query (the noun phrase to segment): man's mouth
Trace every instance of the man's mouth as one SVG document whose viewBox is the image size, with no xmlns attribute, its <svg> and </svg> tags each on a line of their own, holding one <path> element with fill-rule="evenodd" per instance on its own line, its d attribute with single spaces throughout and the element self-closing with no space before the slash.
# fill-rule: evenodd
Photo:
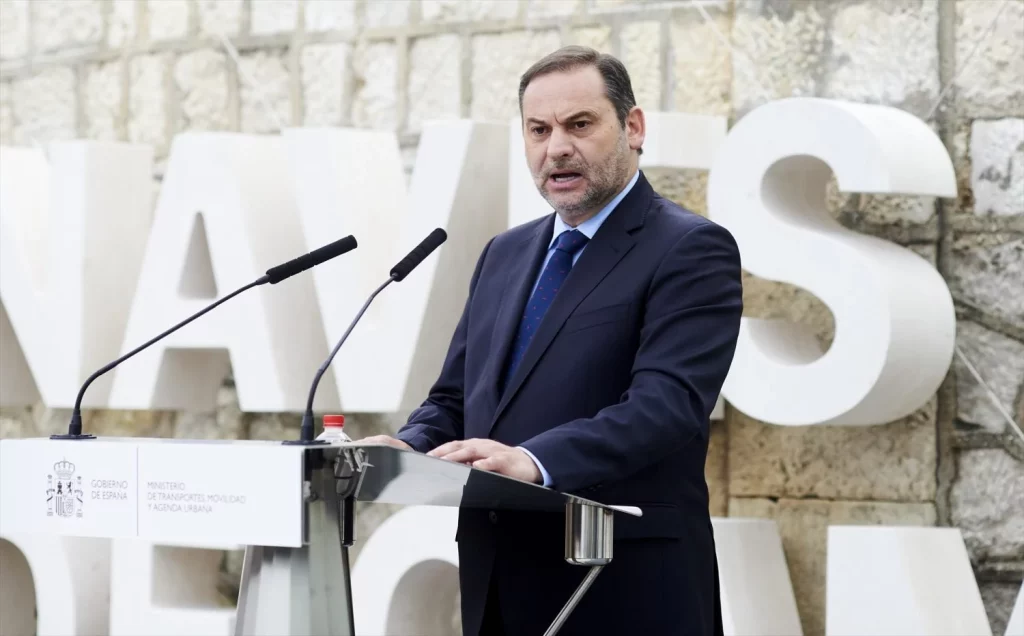
<svg viewBox="0 0 1024 636">
<path fill-rule="evenodd" d="M 557 183 L 567 183 L 575 180 L 581 178 L 581 174 L 577 172 L 567 171 L 559 171 L 557 172 L 553 172 L 550 176 L 551 180 Z"/>
</svg>

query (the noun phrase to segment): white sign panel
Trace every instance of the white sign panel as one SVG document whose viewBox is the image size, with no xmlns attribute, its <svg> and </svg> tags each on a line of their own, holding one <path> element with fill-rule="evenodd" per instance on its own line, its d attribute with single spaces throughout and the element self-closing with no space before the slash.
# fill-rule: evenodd
<svg viewBox="0 0 1024 636">
<path fill-rule="evenodd" d="M 132 537 L 137 535 L 136 449 L 134 445 L 100 439 L 84 441 L 63 441 L 44 439 L 6 440 L 0 445 L 0 525 L 5 533 L 38 533 L 87 537 Z"/>
<path fill-rule="evenodd" d="M 0 440 L 0 531 L 5 534 L 34 533 L 84 537 L 141 538 L 147 541 L 204 545 L 212 543 L 298 547 L 302 544 L 302 471 L 304 447 L 283 445 L 279 442 L 104 438 L 80 441 L 62 441 L 46 439 Z"/>
<path fill-rule="evenodd" d="M 242 444 L 226 442 L 208 444 L 174 443 L 141 445 L 138 452 L 139 470 L 139 535 L 151 541 L 235 543 L 245 545 L 301 546 L 302 494 L 302 447 L 282 446 L 278 444 Z"/>
</svg>

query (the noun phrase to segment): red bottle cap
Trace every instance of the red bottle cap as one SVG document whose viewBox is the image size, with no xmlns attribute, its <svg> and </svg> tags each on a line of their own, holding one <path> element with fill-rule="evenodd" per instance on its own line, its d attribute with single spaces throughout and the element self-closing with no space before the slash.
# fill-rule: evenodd
<svg viewBox="0 0 1024 636">
<path fill-rule="evenodd" d="M 343 427 L 345 420 L 345 415 L 323 415 L 323 424 L 325 428 L 330 427 L 336 427 L 340 428 Z"/>
</svg>

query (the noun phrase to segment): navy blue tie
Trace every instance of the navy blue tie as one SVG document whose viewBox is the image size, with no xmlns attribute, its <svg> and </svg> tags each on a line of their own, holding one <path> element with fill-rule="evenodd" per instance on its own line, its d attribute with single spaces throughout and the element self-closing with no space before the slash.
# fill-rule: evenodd
<svg viewBox="0 0 1024 636">
<path fill-rule="evenodd" d="M 503 386 L 507 386 L 509 380 L 513 375 L 538 328 L 542 319 L 572 268 L 574 255 L 585 246 L 589 238 L 579 230 L 565 231 L 556 239 L 553 252 L 545 267 L 534 292 L 526 305 L 511 352 L 505 375 Z"/>
</svg>

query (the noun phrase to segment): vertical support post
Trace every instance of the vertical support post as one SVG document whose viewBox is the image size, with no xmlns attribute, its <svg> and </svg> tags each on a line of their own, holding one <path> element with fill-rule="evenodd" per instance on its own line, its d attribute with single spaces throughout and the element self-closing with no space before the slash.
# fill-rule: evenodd
<svg viewBox="0 0 1024 636">
<path fill-rule="evenodd" d="M 565 560 L 574 565 L 589 566 L 590 570 L 543 636 L 555 636 L 583 596 L 593 583 L 602 568 L 613 559 L 613 510 L 572 501 L 568 501 L 565 508 Z"/>
<path fill-rule="evenodd" d="M 306 460 L 312 464 L 306 471 L 305 542 L 302 547 L 247 546 L 245 551 L 234 636 L 307 636 L 312 633 L 330 636 L 355 636 L 348 546 L 354 541 L 354 499 L 352 491 L 355 479 L 345 479 L 338 465 L 346 461 L 340 454 L 324 449 L 310 449 Z"/>
</svg>

